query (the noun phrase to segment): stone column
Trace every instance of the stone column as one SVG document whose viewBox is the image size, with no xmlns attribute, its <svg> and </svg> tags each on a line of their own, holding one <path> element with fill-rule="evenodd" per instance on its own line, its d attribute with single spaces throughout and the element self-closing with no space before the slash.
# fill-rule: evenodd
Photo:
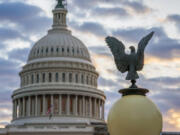
<svg viewBox="0 0 180 135">
<path fill-rule="evenodd" d="M 59 95 L 59 115 L 63 114 L 62 113 L 62 95 Z"/>
<path fill-rule="evenodd" d="M 100 118 L 100 99 L 98 99 L 98 105 L 97 108 L 98 110 L 97 113 L 98 111 L 97 118 Z"/>
<path fill-rule="evenodd" d="M 15 98 L 14 103 L 15 104 L 14 107 L 15 105 L 14 112 L 14 119 L 18 118 L 17 117 L 17 100 Z"/>
<path fill-rule="evenodd" d="M 35 116 L 38 116 L 38 96 L 36 94 L 35 99 Z"/>
<path fill-rule="evenodd" d="M 70 115 L 70 95 L 67 95 L 67 102 L 66 107 L 67 111 L 67 115 Z"/>
<path fill-rule="evenodd" d="M 25 106 L 26 108 L 25 103 L 25 97 L 23 97 L 23 117 L 25 117 Z"/>
<path fill-rule="evenodd" d="M 51 112 L 53 116 L 54 113 L 54 95 L 51 95 Z"/>
<path fill-rule="evenodd" d="M 21 117 L 21 108 L 20 97 L 18 100 L 18 105 L 19 107 L 18 110 L 19 108 L 18 113 L 18 117 Z"/>
<path fill-rule="evenodd" d="M 104 101 L 102 99 L 102 118 L 104 121 Z"/>
<path fill-rule="evenodd" d="M 82 107 L 83 109 L 82 104 L 83 106 L 82 102 L 82 99 L 83 98 L 79 97 L 79 104 L 78 102 L 79 106 L 79 115 L 82 116 Z"/>
<path fill-rule="evenodd" d="M 75 99 L 75 115 L 78 116 L 78 96 L 76 94 Z"/>
<path fill-rule="evenodd" d="M 28 100 L 28 116 L 31 116 L 31 97 L 29 95 Z"/>
<path fill-rule="evenodd" d="M 93 98 L 89 97 L 89 116 L 92 117 L 92 99 Z"/>
<path fill-rule="evenodd" d="M 85 100 L 85 96 L 83 96 L 83 116 L 87 115 L 86 114 L 86 109 Z"/>
<path fill-rule="evenodd" d="M 94 117 L 96 118 L 97 117 L 97 113 L 96 104 L 97 101 L 95 97 L 94 99 Z"/>
<path fill-rule="evenodd" d="M 47 96 L 43 95 L 43 115 L 46 115 L 46 97 Z"/>
</svg>

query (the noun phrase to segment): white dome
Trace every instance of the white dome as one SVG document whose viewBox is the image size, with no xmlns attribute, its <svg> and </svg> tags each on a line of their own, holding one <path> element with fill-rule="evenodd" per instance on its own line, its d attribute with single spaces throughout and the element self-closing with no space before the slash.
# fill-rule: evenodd
<svg viewBox="0 0 180 135">
<path fill-rule="evenodd" d="M 35 59 L 51 57 L 70 57 L 84 59 L 90 61 L 90 56 L 88 50 L 84 44 L 78 39 L 76 37 L 72 36 L 70 31 L 66 30 L 60 30 L 62 29 L 57 30 L 53 29 L 55 30 L 50 30 L 47 35 L 38 41 L 33 47 L 29 55 L 28 62 Z"/>
</svg>

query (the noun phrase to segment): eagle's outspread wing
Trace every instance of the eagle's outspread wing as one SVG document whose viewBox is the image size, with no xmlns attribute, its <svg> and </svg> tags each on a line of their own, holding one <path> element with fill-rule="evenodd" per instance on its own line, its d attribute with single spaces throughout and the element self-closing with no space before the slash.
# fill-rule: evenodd
<svg viewBox="0 0 180 135">
<path fill-rule="evenodd" d="M 111 50 L 112 54 L 113 53 L 116 65 L 119 71 L 121 71 L 123 73 L 127 71 L 128 71 L 128 67 L 129 63 L 128 60 L 130 59 L 126 58 L 129 56 L 126 54 L 125 53 L 125 47 L 123 43 L 117 39 L 113 37 L 107 37 L 106 40 L 107 44 Z"/>
<path fill-rule="evenodd" d="M 137 70 L 139 71 L 143 69 L 144 63 L 144 53 L 145 47 L 146 47 L 148 43 L 151 39 L 154 34 L 154 32 L 152 32 L 146 36 L 142 38 L 138 45 L 137 55 L 138 59 L 138 63 L 136 69 Z"/>
</svg>

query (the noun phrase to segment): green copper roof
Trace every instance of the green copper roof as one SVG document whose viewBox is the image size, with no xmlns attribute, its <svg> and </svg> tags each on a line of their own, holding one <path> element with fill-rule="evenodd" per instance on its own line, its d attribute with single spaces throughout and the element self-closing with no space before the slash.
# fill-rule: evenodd
<svg viewBox="0 0 180 135">
<path fill-rule="evenodd" d="M 55 7 L 58 8 L 64 8 L 63 1 L 65 0 L 57 0 L 58 2 L 57 6 Z"/>
</svg>

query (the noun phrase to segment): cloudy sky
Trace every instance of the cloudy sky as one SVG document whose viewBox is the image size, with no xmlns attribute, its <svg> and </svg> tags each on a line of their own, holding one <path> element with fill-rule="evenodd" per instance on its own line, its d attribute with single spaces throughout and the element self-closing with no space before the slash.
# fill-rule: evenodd
<svg viewBox="0 0 180 135">
<path fill-rule="evenodd" d="M 100 74 L 99 83 L 99 88 L 105 91 L 107 96 L 106 109 L 106 115 L 114 102 L 121 97 L 117 91 L 122 88 L 128 87 L 129 83 L 124 80 L 125 76 L 118 72 L 116 68 L 110 51 L 106 45 L 104 39 L 108 35 L 115 36 L 126 44 L 127 48 L 131 45 L 137 45 L 139 40 L 145 35 L 152 31 L 155 31 L 155 35 L 146 49 L 145 66 L 143 71 L 139 73 L 141 77 L 138 83 L 139 86 L 148 88 L 151 92 L 147 96 L 154 101 L 160 109 L 163 114 L 164 120 L 164 131 L 180 131 L 180 7 L 179 9 L 180 1 L 178 0 L 94 0 L 68 0 L 68 8 L 69 12 L 68 17 L 68 25 L 74 35 L 84 42 L 89 49 L 94 64 Z M 47 30 L 51 28 L 52 22 L 52 9 L 54 8 L 56 1 L 54 0 L 0 0 L 0 83 L 0 127 L 2 127 L 10 122 L 11 118 L 11 110 L 12 106 L 11 101 L 11 97 L 12 91 L 19 87 L 20 80 L 19 79 L 18 73 L 26 62 L 29 51 L 35 42 L 42 37 L 47 34 Z"/>
</svg>

